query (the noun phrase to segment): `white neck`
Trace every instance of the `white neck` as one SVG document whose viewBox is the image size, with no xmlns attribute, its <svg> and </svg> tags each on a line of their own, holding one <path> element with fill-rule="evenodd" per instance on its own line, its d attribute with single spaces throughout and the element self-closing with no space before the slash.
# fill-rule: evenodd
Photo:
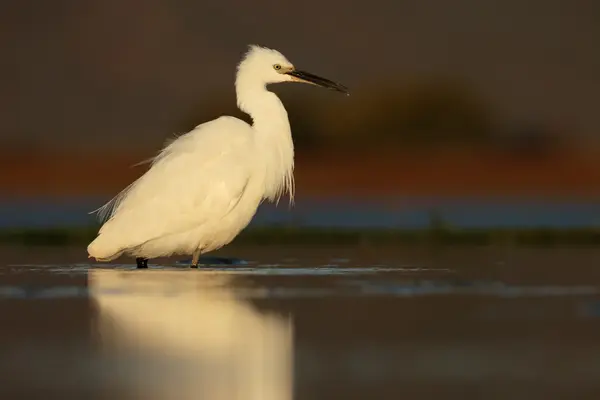
<svg viewBox="0 0 600 400">
<path fill-rule="evenodd" d="M 282 194 L 288 193 L 292 203 L 294 195 L 294 180 L 293 176 L 294 160 L 294 149 L 290 126 L 287 113 L 280 99 L 273 93 L 267 90 L 264 84 L 254 82 L 250 79 L 246 79 L 242 76 L 238 76 L 236 83 L 237 102 L 240 109 L 251 116 L 257 145 L 260 152 L 259 157 L 264 160 L 266 169 L 265 192 L 265 198 L 274 201 L 278 201 Z"/>
</svg>

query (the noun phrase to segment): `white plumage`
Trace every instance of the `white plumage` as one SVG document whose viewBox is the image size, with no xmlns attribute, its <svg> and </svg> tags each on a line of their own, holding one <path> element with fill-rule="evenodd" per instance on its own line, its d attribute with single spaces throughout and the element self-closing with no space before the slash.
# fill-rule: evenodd
<svg viewBox="0 0 600 400">
<path fill-rule="evenodd" d="M 200 125 L 171 142 L 152 160 L 150 168 L 145 174 L 97 211 L 105 222 L 96 238 L 88 247 L 89 256 L 101 261 L 110 261 L 124 254 L 136 257 L 140 267 L 140 260 L 173 255 L 193 255 L 193 265 L 197 264 L 199 255 L 219 248 L 229 243 L 249 224 L 261 202 L 265 199 L 276 201 L 286 192 L 293 201 L 294 191 L 293 175 L 294 151 L 290 127 L 286 111 L 278 97 L 266 89 L 266 84 L 291 81 L 311 83 L 347 93 L 346 88 L 328 80 L 298 70 L 278 51 L 257 46 L 252 46 L 239 65 L 236 78 L 236 94 L 239 108 L 253 118 L 252 126 L 237 118 L 225 116 Z"/>
</svg>

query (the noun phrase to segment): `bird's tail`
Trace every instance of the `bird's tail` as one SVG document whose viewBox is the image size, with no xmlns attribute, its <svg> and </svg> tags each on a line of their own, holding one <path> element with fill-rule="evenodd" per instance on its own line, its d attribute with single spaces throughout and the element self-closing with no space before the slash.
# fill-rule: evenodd
<svg viewBox="0 0 600 400">
<path fill-rule="evenodd" d="M 100 234 L 98 237 L 89 244 L 87 250 L 90 258 L 94 258 L 98 261 L 110 261 L 119 257 L 123 253 L 123 249 L 114 245 L 109 239 L 107 235 Z"/>
</svg>

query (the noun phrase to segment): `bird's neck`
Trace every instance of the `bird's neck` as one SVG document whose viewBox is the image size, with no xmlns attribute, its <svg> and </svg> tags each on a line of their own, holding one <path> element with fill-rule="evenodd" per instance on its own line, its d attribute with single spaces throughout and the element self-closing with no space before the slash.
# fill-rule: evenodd
<svg viewBox="0 0 600 400">
<path fill-rule="evenodd" d="M 294 149 L 290 126 L 287 113 L 280 99 L 273 93 L 267 90 L 264 85 L 250 86 L 241 86 L 237 85 L 237 95 L 238 105 L 241 110 L 250 115 L 253 121 L 253 127 L 255 134 L 255 139 L 266 169 L 265 190 L 265 197 L 272 201 L 278 201 L 281 195 L 288 193 L 292 202 L 294 194 L 294 181 L 293 177 L 294 159 Z"/>
</svg>

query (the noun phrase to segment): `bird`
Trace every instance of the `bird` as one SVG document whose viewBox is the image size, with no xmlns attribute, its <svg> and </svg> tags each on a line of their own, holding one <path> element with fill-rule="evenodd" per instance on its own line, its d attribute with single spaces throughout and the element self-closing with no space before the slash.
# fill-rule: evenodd
<svg viewBox="0 0 600 400">
<path fill-rule="evenodd" d="M 252 124 L 231 116 L 223 116 L 201 124 L 165 144 L 158 154 L 147 161 L 150 165 L 147 171 L 108 202 L 93 212 L 100 218 L 101 226 L 95 238 L 87 247 L 88 257 L 100 262 L 109 262 L 123 255 L 136 258 L 137 268 L 148 268 L 149 259 L 179 255 L 193 256 L 190 267 L 197 269 L 200 255 L 223 247 L 231 242 L 251 221 L 263 201 L 276 202 L 285 194 L 293 202 L 295 192 L 294 173 L 294 149 L 291 129 L 286 109 L 277 95 L 268 89 L 269 84 L 290 82 L 307 83 L 349 95 L 349 89 L 341 84 L 297 68 L 278 50 L 251 44 L 238 65 L 235 80 L 235 88 L 238 108 L 251 117 Z"/>
</svg>

